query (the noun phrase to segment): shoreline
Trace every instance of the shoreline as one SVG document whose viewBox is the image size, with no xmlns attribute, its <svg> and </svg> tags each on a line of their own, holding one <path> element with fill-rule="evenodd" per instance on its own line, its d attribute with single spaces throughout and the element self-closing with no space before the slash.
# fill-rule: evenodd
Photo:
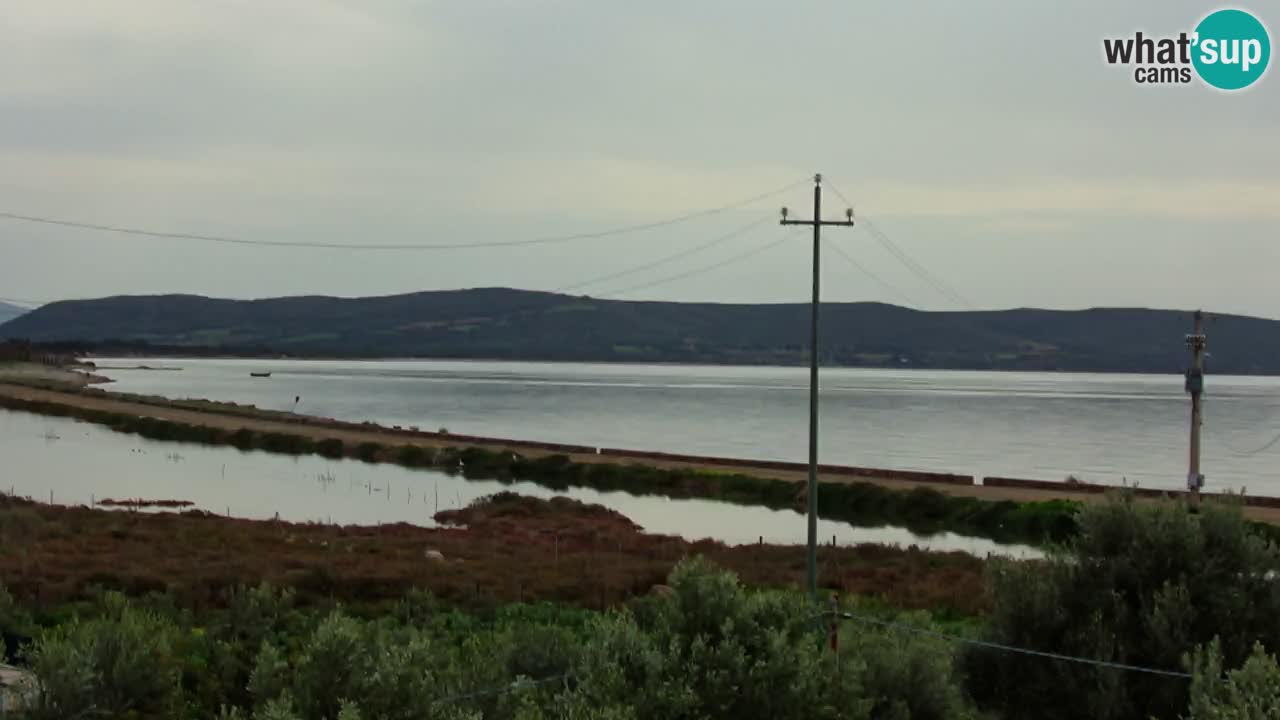
<svg viewBox="0 0 1280 720">
<path fill-rule="evenodd" d="M 610 448 L 600 448 L 432 432 L 345 421 L 203 400 L 175 400 L 157 397 L 110 393 L 90 386 L 94 381 L 85 373 L 64 370 L 59 378 L 13 378 L 0 372 L 0 398 L 16 404 L 15 409 L 41 412 L 39 405 L 54 406 L 47 414 L 111 414 L 172 423 L 213 433 L 254 433 L 294 439 L 317 447 L 333 442 L 355 452 L 354 456 L 397 462 L 388 452 L 410 448 L 434 455 L 472 451 L 508 455 L 536 462 L 562 457 L 569 463 L 590 469 L 594 466 L 641 467 L 670 474 L 688 473 L 703 476 L 725 476 L 726 483 L 738 478 L 785 482 L 802 496 L 808 469 L 805 464 L 694 456 Z M 957 500 L 977 500 L 987 504 L 1012 503 L 1099 502 L 1112 487 L 999 478 L 990 478 L 991 484 L 976 484 L 971 476 L 823 465 L 818 475 L 821 487 L 867 485 L 901 494 L 932 492 Z M 1247 497 L 1243 512 L 1250 519 L 1280 525 L 1280 498 Z M 1183 492 L 1145 489 L 1136 492 L 1140 497 L 1181 497 Z"/>
<path fill-rule="evenodd" d="M 93 385 L 111 384 L 115 381 L 108 377 L 91 372 L 97 367 L 89 363 L 76 367 L 47 365 L 31 362 L 14 362 L 12 363 L 0 363 L 0 383 L 10 382 L 19 384 L 44 383 L 53 383 L 75 388 L 81 388 Z"/>
<path fill-rule="evenodd" d="M 83 359 L 92 362 L 101 360 L 116 361 L 139 359 L 170 361 L 201 360 L 219 360 L 284 362 L 472 362 L 483 363 L 662 367 L 809 369 L 806 363 L 795 364 L 724 362 L 700 362 L 684 360 L 652 361 L 588 359 L 574 360 L 472 356 L 374 356 L 314 355 L 303 356 L 214 354 L 200 355 L 180 355 L 161 353 L 114 354 L 84 354 Z M 822 366 L 823 370 L 917 371 L 947 373 L 976 373 L 1129 376 L 1183 378 L 1183 369 L 1159 371 L 1112 370 L 951 367 L 931 367 L 916 365 L 862 365 L 832 364 Z M 1216 373 L 1212 377 L 1231 378 L 1280 378 L 1280 370 L 1248 374 Z M 146 368 L 154 371 L 166 368 Z"/>
</svg>

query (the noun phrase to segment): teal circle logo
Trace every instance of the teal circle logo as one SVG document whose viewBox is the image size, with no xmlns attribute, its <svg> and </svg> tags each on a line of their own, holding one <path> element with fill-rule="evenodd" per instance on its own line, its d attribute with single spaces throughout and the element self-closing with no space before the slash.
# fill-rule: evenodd
<svg viewBox="0 0 1280 720">
<path fill-rule="evenodd" d="M 1222 9 L 1209 14 L 1196 26 L 1192 62 L 1201 79 L 1212 87 L 1228 91 L 1246 88 L 1256 82 L 1266 72 L 1270 56 L 1270 37 L 1264 25 L 1250 13 L 1236 9 Z"/>
</svg>

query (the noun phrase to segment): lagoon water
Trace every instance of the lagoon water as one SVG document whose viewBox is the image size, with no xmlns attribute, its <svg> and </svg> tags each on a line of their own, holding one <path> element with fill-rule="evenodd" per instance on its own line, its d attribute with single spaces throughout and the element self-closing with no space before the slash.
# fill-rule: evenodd
<svg viewBox="0 0 1280 720">
<path fill-rule="evenodd" d="M 470 434 L 645 450 L 803 461 L 807 451 L 807 372 L 805 368 L 447 361 L 156 360 L 98 359 L 101 373 L 116 380 L 105 389 L 251 403 L 265 408 L 290 409 L 299 395 L 298 412 Z M 1189 405 L 1180 376 L 849 369 L 822 370 L 820 459 L 839 464 L 1062 480 L 1069 475 L 1094 482 L 1178 489 L 1185 484 Z M 1207 380 L 1203 464 L 1209 489 L 1246 489 L 1251 494 L 1280 496 L 1280 443 L 1265 447 L 1280 431 L 1280 378 L 1210 376 Z M 109 369 L 137 365 L 178 368 L 172 371 Z M 270 378 L 252 378 L 249 372 L 271 372 Z"/>
<path fill-rule="evenodd" d="M 192 501 L 198 509 L 231 516 L 264 519 L 276 516 L 288 521 L 370 525 L 402 521 L 431 528 L 435 511 L 460 507 L 480 497 L 504 490 L 537 497 L 563 495 L 618 510 L 651 533 L 681 536 L 691 540 L 709 538 L 732 544 L 754 543 L 803 544 L 806 532 L 805 517 L 799 513 L 700 500 L 674 499 L 581 489 L 558 492 L 527 482 L 474 481 L 434 471 L 311 456 L 292 456 L 183 443 L 152 441 L 76 420 L 0 410 L 0 492 L 63 504 L 87 505 L 107 498 Z M 983 539 L 944 533 L 925 538 L 895 527 L 857 528 L 844 523 L 821 521 L 818 536 L 845 544 L 872 542 L 962 551 L 978 554 L 1035 555 L 1035 550 L 1021 546 L 1005 546 Z"/>
</svg>

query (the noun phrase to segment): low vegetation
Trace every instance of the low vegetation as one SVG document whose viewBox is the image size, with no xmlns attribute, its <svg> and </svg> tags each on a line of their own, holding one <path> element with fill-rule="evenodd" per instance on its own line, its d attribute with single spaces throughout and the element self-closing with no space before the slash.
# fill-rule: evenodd
<svg viewBox="0 0 1280 720">
<path fill-rule="evenodd" d="M 184 500 L 162 499 L 148 499 L 136 498 L 120 499 L 107 498 L 97 501 L 97 505 L 104 507 L 152 508 L 182 508 L 195 506 L 193 502 Z"/>
<path fill-rule="evenodd" d="M 417 587 L 462 608 L 482 609 L 513 602 L 545 600 L 599 609 L 650 592 L 683 556 L 701 555 L 737 573 L 752 586 L 781 588 L 799 585 L 805 574 L 804 558 L 791 547 L 764 545 L 730 547 L 711 541 L 691 543 L 676 537 L 644 534 L 628 519 L 608 509 L 563 498 L 543 500 L 503 492 L 462 511 L 440 512 L 440 520 L 465 526 L 434 529 L 404 524 L 357 527 L 226 518 L 199 511 L 145 513 L 47 505 L 0 495 L 0 577 L 16 597 L 37 606 L 81 601 L 97 586 L 130 594 L 164 593 L 186 607 L 216 606 L 222 594 L 235 585 L 265 583 L 294 589 L 301 604 L 312 605 L 338 600 L 350 606 L 381 607 Z M 970 555 L 868 545 L 820 549 L 824 585 L 842 593 L 863 595 L 904 608 L 928 608 L 948 616 L 971 616 L 984 609 L 983 561 Z"/>
<path fill-rule="evenodd" d="M 373 605 L 313 596 L 308 602 L 294 586 L 231 585 L 208 604 L 189 605 L 173 594 L 92 592 L 73 603 L 39 603 L 0 591 L 0 629 L 34 636 L 21 654 L 39 682 L 30 720 L 75 717 L 199 718 L 330 720 L 410 718 L 593 718 L 888 718 L 899 720 L 1063 718 L 1263 720 L 1280 710 L 1275 618 L 1280 548 L 1252 531 L 1234 506 L 1211 506 L 1196 514 L 1177 503 L 1137 503 L 1123 496 L 1082 511 L 1079 534 L 1045 562 L 993 562 L 989 574 L 990 613 L 958 622 L 845 596 L 839 622 L 792 589 L 755 589 L 706 559 L 686 558 L 671 569 L 661 590 L 592 611 L 560 604 L 520 603 L 463 609 L 431 593 L 410 589 L 391 602 Z M 467 519 L 482 526 L 528 515 L 527 500 L 501 495 L 476 506 Z M 616 524 L 621 520 L 576 505 L 561 514 Z M 1017 649 L 1065 656 L 1026 655 Z"/>
<path fill-rule="evenodd" d="M 511 605 L 483 614 L 454 611 L 427 594 L 408 593 L 387 612 L 374 617 L 339 605 L 301 607 L 291 591 L 264 586 L 232 589 L 221 607 L 191 613 L 155 596 L 131 599 L 110 591 L 77 606 L 73 617 L 40 632 L 26 655 L 38 681 L 39 697 L 25 717 L 36 720 L 77 717 L 313 719 L 370 718 L 793 718 L 974 717 L 955 669 L 954 649 L 935 641 L 896 638 L 887 630 L 848 628 L 843 631 L 841 656 L 826 650 L 806 602 L 797 593 L 748 590 L 732 576 L 696 559 L 677 566 L 668 579 L 670 594 L 597 613 L 540 605 Z M 901 669 L 917 666 L 928 673 L 903 673 Z M 926 617 L 910 616 L 911 622 L 931 624 Z"/>
</svg>

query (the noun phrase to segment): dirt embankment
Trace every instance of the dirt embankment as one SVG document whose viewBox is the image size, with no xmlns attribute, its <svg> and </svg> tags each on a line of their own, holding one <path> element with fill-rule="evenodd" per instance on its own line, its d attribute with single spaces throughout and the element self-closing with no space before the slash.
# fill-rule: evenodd
<svg viewBox="0 0 1280 720">
<path fill-rule="evenodd" d="M 44 382 L 65 384 L 71 387 L 85 387 L 91 385 L 111 383 L 112 379 L 91 372 L 92 368 L 89 364 L 82 367 L 58 366 L 32 362 L 15 362 L 11 363 L 0 363 L 0 381 L 9 380 L 20 383 Z"/>
<path fill-rule="evenodd" d="M 506 449 L 531 458 L 564 453 L 577 463 L 635 463 L 658 468 L 730 473 L 803 483 L 807 473 L 795 464 L 711 459 L 672 459 L 682 457 L 656 453 L 610 449 L 602 453 L 579 447 L 576 452 L 551 444 L 426 432 L 257 409 L 250 406 L 204 401 L 178 401 L 159 398 L 109 394 L 86 386 L 34 386 L 40 378 L 12 377 L 0 370 L 0 395 L 26 401 L 49 403 L 113 413 L 129 414 L 229 431 L 247 429 L 258 432 L 295 434 L 314 441 L 335 438 L 350 446 L 371 443 L 438 449 L 474 446 L 494 450 Z M 818 474 L 820 483 L 867 483 L 892 489 L 907 490 L 924 487 L 949 495 L 991 501 L 1032 502 L 1054 500 L 1097 502 L 1104 496 L 1064 484 L 1060 488 L 978 485 L 955 481 L 956 476 L 937 474 L 937 480 L 926 479 L 928 474 L 886 471 L 880 476 L 871 470 L 828 466 Z M 1243 509 L 1249 519 L 1280 524 L 1280 507 L 1248 506 Z"/>
</svg>

